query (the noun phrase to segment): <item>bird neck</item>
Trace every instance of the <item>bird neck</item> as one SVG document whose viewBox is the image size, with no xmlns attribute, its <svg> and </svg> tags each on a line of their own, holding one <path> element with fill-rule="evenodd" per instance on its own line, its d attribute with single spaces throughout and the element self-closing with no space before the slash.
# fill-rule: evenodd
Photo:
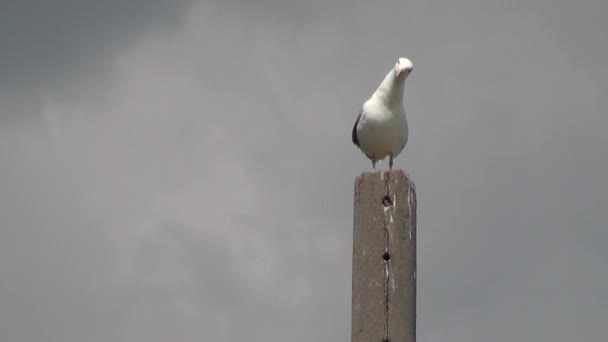
<svg viewBox="0 0 608 342">
<path fill-rule="evenodd" d="M 374 94 L 374 96 L 387 103 L 388 104 L 392 104 L 401 103 L 403 99 L 404 87 L 405 79 L 405 75 L 400 75 L 395 78 L 395 73 L 393 68 L 386 76 Z"/>
</svg>

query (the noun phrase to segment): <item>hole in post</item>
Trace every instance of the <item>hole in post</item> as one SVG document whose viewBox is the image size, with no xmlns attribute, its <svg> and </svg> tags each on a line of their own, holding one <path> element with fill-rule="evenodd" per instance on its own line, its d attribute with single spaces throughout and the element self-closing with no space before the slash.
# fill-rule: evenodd
<svg viewBox="0 0 608 342">
<path fill-rule="evenodd" d="M 389 252 L 385 252 L 382 257 L 385 261 L 389 261 L 391 257 Z"/>
<path fill-rule="evenodd" d="M 390 195 L 385 195 L 382 201 L 383 205 L 386 207 L 391 206 L 392 204 L 392 202 L 389 196 Z"/>
</svg>

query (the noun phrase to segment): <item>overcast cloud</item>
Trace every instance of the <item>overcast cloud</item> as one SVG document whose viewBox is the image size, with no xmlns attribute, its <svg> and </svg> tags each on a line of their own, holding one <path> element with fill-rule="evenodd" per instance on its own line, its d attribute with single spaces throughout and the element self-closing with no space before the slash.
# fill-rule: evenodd
<svg viewBox="0 0 608 342">
<path fill-rule="evenodd" d="M 357 110 L 399 56 L 409 57 L 416 67 L 406 83 L 405 99 L 411 133 L 407 149 L 395 162 L 412 175 L 418 189 L 418 337 L 426 342 L 603 341 L 608 334 L 608 231 L 606 221 L 608 149 L 608 89 L 606 1 L 523 1 L 330 1 L 62 1 L 0 1 L 0 190 L 0 339 L 13 342 L 144 341 L 346 341 L 350 340 L 351 261 L 353 180 L 371 165 L 349 141 Z"/>
</svg>

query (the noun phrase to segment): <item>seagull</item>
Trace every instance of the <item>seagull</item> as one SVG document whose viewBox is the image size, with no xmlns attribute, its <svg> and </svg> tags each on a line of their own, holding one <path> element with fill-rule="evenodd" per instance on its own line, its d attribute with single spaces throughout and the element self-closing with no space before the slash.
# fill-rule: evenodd
<svg viewBox="0 0 608 342">
<path fill-rule="evenodd" d="M 379 86 L 367 101 L 362 105 L 352 130 L 352 142 L 372 161 L 372 168 L 375 172 L 376 162 L 389 157 L 389 169 L 392 169 L 393 161 L 403 150 L 408 140 L 408 125 L 403 104 L 404 82 L 413 69 L 413 64 L 409 59 L 401 57 L 391 69 Z"/>
</svg>

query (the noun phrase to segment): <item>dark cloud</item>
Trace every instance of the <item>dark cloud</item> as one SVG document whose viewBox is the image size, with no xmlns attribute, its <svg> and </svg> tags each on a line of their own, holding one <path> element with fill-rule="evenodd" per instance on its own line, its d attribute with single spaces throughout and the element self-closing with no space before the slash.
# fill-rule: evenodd
<svg viewBox="0 0 608 342">
<path fill-rule="evenodd" d="M 120 50 L 126 48 L 133 38 L 144 33 L 148 30 L 154 32 L 175 28 L 184 10 L 193 1 L 189 0 L 170 1 L 166 0 L 142 1 L 138 0 L 80 1 L 64 0 L 60 1 L 10 1 L 3 4 L 0 13 L 0 48 L 3 52 L 0 64 L 0 97 L 4 104 L 1 117 L 23 114 L 23 103 L 30 104 L 33 111 L 51 94 L 66 95 L 62 92 L 66 86 L 72 86 L 78 89 L 85 80 L 88 88 L 103 88 L 107 85 L 99 84 L 107 81 L 104 74 L 112 67 Z"/>
</svg>

